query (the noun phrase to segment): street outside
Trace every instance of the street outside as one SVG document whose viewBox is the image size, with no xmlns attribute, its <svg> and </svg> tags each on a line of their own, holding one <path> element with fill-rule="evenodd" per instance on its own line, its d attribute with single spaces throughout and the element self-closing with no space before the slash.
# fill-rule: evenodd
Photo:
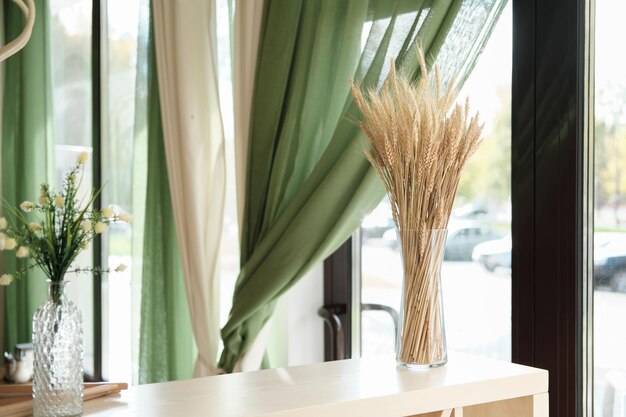
<svg viewBox="0 0 626 417">
<path fill-rule="evenodd" d="M 445 322 L 448 350 L 470 353 L 507 361 L 511 361 L 511 277 L 509 269 L 498 269 L 492 274 L 474 262 L 444 262 L 441 272 L 443 289 Z M 621 323 L 626 314 L 626 294 L 610 292 L 608 288 L 600 288 L 595 293 L 594 309 L 595 389 L 595 416 L 626 416 L 626 408 L 622 403 L 626 401 L 626 330 Z M 384 304 L 399 310 L 402 269 L 399 253 L 372 238 L 362 246 L 362 302 Z M 387 313 L 367 311 L 362 314 L 362 356 L 394 352 L 393 324 Z M 613 396 L 605 398 L 606 387 Z M 604 415 L 605 407 L 614 412 Z"/>
<path fill-rule="evenodd" d="M 474 262 L 443 262 L 442 274 L 446 332 L 448 349 L 509 361 L 511 357 L 511 281 L 510 270 L 501 268 L 492 273 Z M 600 288 L 595 293 L 594 311 L 595 357 L 595 415 L 603 417 L 626 416 L 626 330 L 621 324 L 626 314 L 626 294 L 613 292 L 606 288 Z M 362 246 L 362 302 L 388 305 L 399 311 L 402 270 L 399 252 L 390 248 L 376 239 L 370 239 Z M 108 293 L 116 298 L 115 307 L 108 310 L 108 322 L 116 324 L 115 337 L 110 337 L 111 343 L 107 347 L 110 366 L 109 373 L 115 379 L 128 381 L 132 379 L 131 370 L 126 364 L 131 363 L 130 357 L 131 353 L 125 344 L 119 342 L 120 338 L 130 339 L 131 326 L 127 318 L 130 314 L 130 269 L 108 281 Z M 384 312 L 368 311 L 362 314 L 362 356 L 394 353 L 395 339 L 391 317 Z M 111 256 L 108 261 L 112 266 L 121 263 L 131 264 L 128 257 Z M 604 408 L 613 409 L 612 413 L 604 414 Z M 605 396 L 606 390 L 613 395 Z M 120 294 L 127 294 L 120 300 Z"/>
</svg>

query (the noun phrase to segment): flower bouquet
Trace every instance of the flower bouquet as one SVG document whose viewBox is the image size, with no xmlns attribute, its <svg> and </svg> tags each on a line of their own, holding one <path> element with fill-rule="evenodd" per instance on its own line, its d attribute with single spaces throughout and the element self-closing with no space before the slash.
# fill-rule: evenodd
<svg viewBox="0 0 626 417">
<path fill-rule="evenodd" d="M 81 311 L 63 295 L 66 274 L 90 272 L 96 274 L 107 273 L 110 269 L 74 266 L 77 257 L 97 235 L 103 233 L 111 223 L 119 221 L 131 222 L 132 216 L 126 213 L 116 213 L 114 209 L 109 207 L 99 210 L 93 209 L 93 204 L 101 190 L 93 190 L 87 197 L 80 199 L 79 191 L 88 155 L 84 152 L 78 156 L 77 163 L 65 174 L 62 190 L 56 193 L 46 182 L 42 184 L 37 202 L 25 201 L 16 208 L 4 204 L 7 217 L 0 217 L 0 250 L 5 251 L 5 256 L 14 251 L 14 256 L 22 261 L 14 273 L 5 273 L 0 278 L 0 285 L 9 285 L 13 280 L 24 278 L 28 270 L 40 268 L 48 278 L 49 296 L 34 314 L 33 321 L 34 372 L 33 379 L 33 411 L 35 416 L 82 415 L 83 376 L 82 359 L 83 351 Z M 115 271 L 121 272 L 127 268 L 124 264 L 116 266 Z"/>
<path fill-rule="evenodd" d="M 364 90 L 352 83 L 352 93 L 363 116 L 360 126 L 368 138 L 370 146 L 366 156 L 381 178 L 388 192 L 402 256 L 404 276 L 402 292 L 401 322 L 397 352 L 397 363 L 408 366 L 429 367 L 445 364 L 447 360 L 440 281 L 440 271 L 445 245 L 447 226 L 463 166 L 469 157 L 479 147 L 482 128 L 478 121 L 478 115 L 469 118 L 469 101 L 463 106 L 455 103 L 457 92 L 453 81 L 444 89 L 437 67 L 433 78 L 427 68 L 423 54 L 418 50 L 421 78 L 417 81 L 397 71 L 393 62 L 388 77 L 380 90 Z"/>
</svg>

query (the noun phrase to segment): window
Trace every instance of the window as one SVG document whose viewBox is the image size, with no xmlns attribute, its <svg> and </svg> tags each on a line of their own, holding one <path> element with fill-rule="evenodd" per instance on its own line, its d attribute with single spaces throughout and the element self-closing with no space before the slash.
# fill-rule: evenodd
<svg viewBox="0 0 626 417">
<path fill-rule="evenodd" d="M 85 150 L 93 157 L 92 128 L 90 113 L 92 100 L 91 79 L 91 53 L 92 31 L 91 22 L 92 4 L 91 0 L 75 0 L 73 1 L 51 1 L 49 5 L 50 9 L 51 63 L 52 96 L 54 113 L 53 122 L 54 135 L 56 139 L 55 154 L 57 188 L 60 188 L 63 175 L 70 166 L 74 165 L 77 155 Z M 71 282 L 68 286 L 68 295 L 81 309 L 85 326 L 84 337 L 84 365 L 85 373 L 93 376 L 96 371 L 96 344 L 100 342 L 95 340 L 92 323 L 94 323 L 93 282 L 90 276 L 78 275 L 71 278 Z M 94 185 L 93 178 L 93 158 L 90 158 L 85 170 L 81 187 L 83 193 L 89 193 Z M 82 265 L 92 265 L 92 252 L 87 250 L 82 252 L 76 261 Z"/>
<path fill-rule="evenodd" d="M 483 145 L 469 161 L 461 179 L 449 225 L 442 271 L 442 277 L 448 349 L 468 352 L 509 360 L 511 353 L 511 255 L 510 232 L 511 207 L 510 201 L 510 120 L 511 68 L 510 58 L 512 45 L 511 4 L 502 13 L 491 37 L 459 96 L 461 102 L 468 96 L 475 112 L 479 111 L 485 124 Z M 388 306 L 399 311 L 402 272 L 401 263 L 389 201 L 385 199 L 363 222 L 361 230 L 361 303 L 364 309 L 361 315 L 361 351 L 363 356 L 394 352 L 394 324 L 388 311 L 368 307 L 372 305 Z"/>
<path fill-rule="evenodd" d="M 146 24 L 147 0 L 128 0 L 123 2 L 107 1 L 103 12 L 101 45 L 105 58 L 101 66 L 102 76 L 100 96 L 102 109 L 100 158 L 103 189 L 102 207 L 112 206 L 117 212 L 134 213 L 141 218 L 137 201 L 146 195 L 132 181 L 138 177 L 135 172 L 142 163 L 138 158 L 139 152 L 135 152 L 136 117 L 135 108 L 142 105 L 142 86 L 136 85 L 138 57 L 139 27 Z M 139 313 L 137 280 L 133 280 L 132 272 L 133 258 L 133 241 L 133 233 L 138 223 L 113 223 L 107 232 L 102 235 L 102 262 L 104 267 L 114 268 L 121 263 L 130 267 L 123 272 L 102 278 L 102 375 L 104 379 L 114 381 L 132 381 L 137 369 L 137 359 L 133 360 L 133 352 L 138 345 L 138 323 Z"/>
<path fill-rule="evenodd" d="M 56 1 L 50 1 L 50 24 L 53 97 L 53 123 L 56 142 L 56 178 L 59 183 L 63 174 L 75 161 L 79 152 L 86 151 L 90 154 L 82 186 L 85 193 L 106 183 L 100 204 L 104 207 L 111 206 L 118 212 L 133 212 L 134 195 L 138 198 L 141 193 L 133 193 L 133 173 L 136 166 L 142 162 L 134 159 L 135 112 L 136 100 L 142 93 L 135 88 L 136 77 L 139 22 L 147 20 L 147 0 L 134 0 L 122 2 L 104 2 L 88 0 Z M 108 380 L 133 381 L 133 346 L 137 346 L 136 332 L 137 321 L 128 319 L 138 317 L 138 303 L 133 303 L 132 267 L 123 273 L 99 278 L 79 275 L 72 278 L 68 291 L 70 297 L 81 309 L 83 316 L 85 347 L 84 369 L 87 375 Z M 82 265 L 94 265 L 94 260 L 105 268 L 121 264 L 132 265 L 132 224 L 116 223 L 111 226 L 100 242 L 95 240 L 91 248 L 82 253 L 78 262 Z M 95 70 L 92 49 L 102 59 L 100 67 Z M 94 120 L 91 111 L 102 108 Z M 93 26 L 92 16 L 100 17 Z M 98 74 L 98 83 L 94 83 L 94 73 Z"/>
<path fill-rule="evenodd" d="M 626 31 L 618 17 L 626 11 L 623 3 L 598 0 L 596 4 L 595 75 L 595 119 L 594 222 L 594 265 L 593 269 L 594 295 L 594 414 L 600 416 L 622 416 L 626 414 L 626 334 L 621 324 L 626 312 L 626 226 L 625 222 L 626 184 L 623 177 L 626 170 L 626 84 L 626 63 L 621 54 L 616 54 L 613 40 L 626 37 Z"/>
<path fill-rule="evenodd" d="M 592 91 L 593 81 L 591 41 L 593 37 L 593 2 L 561 0 L 546 2 L 531 2 L 511 0 L 513 32 L 511 102 L 511 235 L 494 244 L 511 258 L 511 359 L 516 362 L 550 370 L 550 415 L 592 415 L 593 320 L 591 315 L 593 296 L 592 266 L 593 218 L 592 156 L 593 132 L 590 116 L 593 111 Z M 327 269 L 340 270 L 347 265 L 361 265 L 345 246 L 327 261 Z M 378 218 L 368 218 L 367 229 L 375 224 L 384 226 L 384 216 L 378 210 Z M 389 317 L 380 316 L 379 326 L 388 326 Z M 444 304 L 451 298 L 445 293 Z M 362 233 L 364 241 L 370 231 Z M 354 333 L 346 339 L 355 340 Z M 352 330 L 359 330 L 356 322 Z"/>
<path fill-rule="evenodd" d="M 226 169 L 226 184 L 224 218 L 220 251 L 220 282 L 221 286 L 220 305 L 220 327 L 226 323 L 231 306 L 236 281 L 239 271 L 239 230 L 237 210 L 237 200 L 235 156 L 233 98 L 231 60 L 231 34 L 229 26 L 230 19 L 229 14 L 233 12 L 227 0 L 217 0 L 218 78 L 221 109 L 224 130 Z"/>
</svg>

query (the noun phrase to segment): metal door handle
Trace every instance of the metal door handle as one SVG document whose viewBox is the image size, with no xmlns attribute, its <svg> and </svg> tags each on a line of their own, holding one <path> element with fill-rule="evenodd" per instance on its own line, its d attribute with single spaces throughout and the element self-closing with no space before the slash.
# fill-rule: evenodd
<svg viewBox="0 0 626 417">
<path fill-rule="evenodd" d="M 333 346 L 331 360 L 340 360 L 345 359 L 345 347 L 343 327 L 339 315 L 345 313 L 345 306 L 330 305 L 321 307 L 318 310 L 318 315 L 323 318 L 325 322 L 329 327 L 331 338 L 331 346 Z"/>
<path fill-rule="evenodd" d="M 392 319 L 394 324 L 395 344 L 397 350 L 398 339 L 399 323 L 399 315 L 397 311 L 393 308 L 389 306 L 380 304 L 375 304 L 367 303 L 361 305 L 361 311 L 383 311 L 389 314 Z"/>
</svg>

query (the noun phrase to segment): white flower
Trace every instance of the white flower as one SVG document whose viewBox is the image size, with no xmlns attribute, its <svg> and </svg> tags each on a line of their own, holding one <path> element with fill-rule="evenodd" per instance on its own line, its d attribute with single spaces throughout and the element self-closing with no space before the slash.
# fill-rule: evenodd
<svg viewBox="0 0 626 417">
<path fill-rule="evenodd" d="M 88 153 L 83 151 L 78 155 L 77 160 L 78 164 L 82 165 L 86 163 L 88 159 Z"/>
<path fill-rule="evenodd" d="M 0 217 L 0 229 L 6 229 L 7 225 L 7 221 L 6 218 L 2 217 Z"/>
<path fill-rule="evenodd" d="M 48 204 L 50 200 L 48 199 L 47 195 L 42 194 L 38 199 L 38 203 L 41 205 L 46 205 Z"/>
<path fill-rule="evenodd" d="M 130 223 L 134 218 L 131 214 L 127 213 L 121 213 L 118 217 L 118 219 L 125 222 Z"/>
<path fill-rule="evenodd" d="M 125 271 L 127 268 L 128 267 L 124 264 L 120 264 L 115 268 L 115 272 L 116 272 L 120 273 Z"/>
<path fill-rule="evenodd" d="M 36 232 L 42 230 L 42 228 L 40 224 L 36 223 L 30 223 L 28 227 L 29 228 L 31 232 Z"/>
<path fill-rule="evenodd" d="M 8 274 L 2 274 L 4 275 L 0 276 L 0 285 L 5 286 L 9 285 L 14 279 L 14 278 L 12 275 Z"/>
<path fill-rule="evenodd" d="M 105 218 L 110 218 L 114 217 L 115 213 L 113 209 L 109 207 L 102 209 L 102 216 Z"/>
<path fill-rule="evenodd" d="M 106 230 L 107 226 L 105 223 L 99 222 L 95 224 L 94 229 L 95 233 L 99 234 L 104 232 Z"/>
<path fill-rule="evenodd" d="M 61 196 L 57 196 L 55 199 L 55 205 L 59 208 L 63 208 L 65 204 L 65 199 Z"/>
<path fill-rule="evenodd" d="M 5 248 L 5 242 L 6 236 L 4 234 L 0 232 L 0 251 L 4 250 Z"/>
<path fill-rule="evenodd" d="M 19 258 L 25 258 L 29 256 L 29 248 L 25 246 L 21 246 L 17 249 L 16 253 L 16 257 Z"/>
<path fill-rule="evenodd" d="M 7 238 L 5 239 L 4 240 L 4 249 L 7 250 L 12 250 L 16 248 L 17 244 L 16 240 L 13 238 Z"/>
<path fill-rule="evenodd" d="M 20 204 L 20 208 L 25 212 L 30 212 L 35 206 L 32 202 L 28 201 L 25 201 Z"/>
<path fill-rule="evenodd" d="M 90 232 L 92 229 L 92 222 L 89 220 L 83 220 L 80 225 L 81 229 L 86 233 Z"/>
</svg>

